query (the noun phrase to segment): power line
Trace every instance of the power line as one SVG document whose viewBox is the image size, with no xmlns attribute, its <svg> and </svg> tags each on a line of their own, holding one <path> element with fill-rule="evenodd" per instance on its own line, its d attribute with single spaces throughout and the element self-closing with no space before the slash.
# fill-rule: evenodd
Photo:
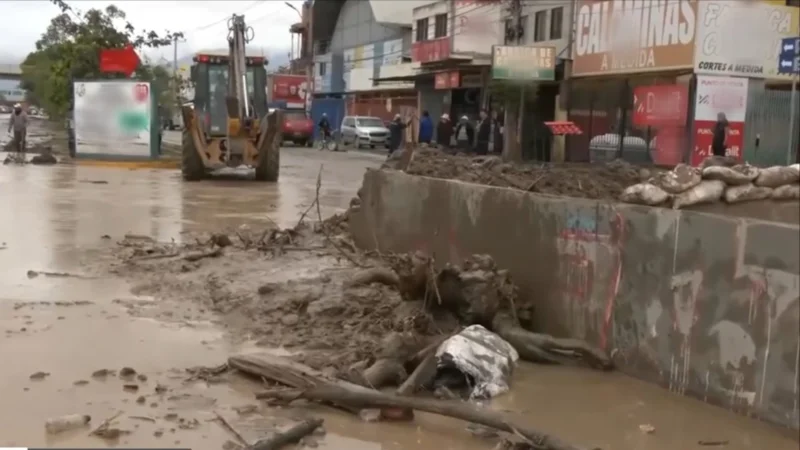
<svg viewBox="0 0 800 450">
<path fill-rule="evenodd" d="M 229 20 L 231 16 L 229 15 L 206 25 L 201 26 L 191 30 L 183 31 L 184 35 L 197 32 L 203 31 L 220 24 Z M 241 15 L 258 5 L 265 2 L 265 0 L 257 0 L 247 6 L 238 13 Z"/>
</svg>

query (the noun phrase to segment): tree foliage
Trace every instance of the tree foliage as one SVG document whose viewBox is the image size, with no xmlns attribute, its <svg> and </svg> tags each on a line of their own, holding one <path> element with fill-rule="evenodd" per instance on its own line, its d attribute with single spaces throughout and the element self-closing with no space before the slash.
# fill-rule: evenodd
<svg viewBox="0 0 800 450">
<path fill-rule="evenodd" d="M 167 32 L 161 35 L 151 30 L 138 30 L 127 20 L 125 12 L 111 4 L 104 9 L 93 9 L 83 12 L 74 9 L 62 0 L 51 0 L 60 10 L 36 43 L 36 50 L 27 56 L 21 67 L 21 87 L 26 90 L 30 101 L 43 107 L 53 116 L 63 115 L 68 111 L 72 102 L 72 82 L 76 80 L 118 79 L 126 78 L 121 74 L 106 74 L 99 70 L 99 54 L 102 49 L 123 48 L 130 44 L 137 52 L 145 48 L 155 48 L 171 45 L 174 39 L 183 37 L 182 33 Z M 153 65 L 143 61 L 135 73 L 134 78 L 153 83 L 153 91 L 162 94 L 173 89 L 175 82 L 171 71 L 161 66 Z"/>
</svg>

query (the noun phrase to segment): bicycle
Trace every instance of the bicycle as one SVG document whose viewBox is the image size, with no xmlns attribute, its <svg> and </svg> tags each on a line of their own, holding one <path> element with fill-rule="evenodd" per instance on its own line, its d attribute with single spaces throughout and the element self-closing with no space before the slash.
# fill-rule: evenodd
<svg viewBox="0 0 800 450">
<path fill-rule="evenodd" d="M 336 136 L 337 132 L 333 131 L 328 134 L 322 133 L 322 137 L 319 141 L 318 150 L 338 151 L 338 145 Z"/>
</svg>

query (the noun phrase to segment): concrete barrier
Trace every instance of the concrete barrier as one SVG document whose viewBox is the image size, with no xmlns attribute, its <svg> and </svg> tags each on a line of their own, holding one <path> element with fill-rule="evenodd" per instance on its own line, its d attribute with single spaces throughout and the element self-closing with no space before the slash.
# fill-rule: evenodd
<svg viewBox="0 0 800 450">
<path fill-rule="evenodd" d="M 800 355 L 800 229 L 797 225 L 730 217 L 694 211 L 678 211 L 568 198 L 543 196 L 507 189 L 412 176 L 400 172 L 370 171 L 365 176 L 360 209 L 352 215 L 351 227 L 358 246 L 389 251 L 423 250 L 436 256 L 438 263 L 457 263 L 472 253 L 489 253 L 501 267 L 509 269 L 525 295 L 536 301 L 536 320 L 540 330 L 556 335 L 583 338 L 612 352 L 620 370 L 677 392 L 792 428 L 798 429 L 798 359 Z"/>
</svg>

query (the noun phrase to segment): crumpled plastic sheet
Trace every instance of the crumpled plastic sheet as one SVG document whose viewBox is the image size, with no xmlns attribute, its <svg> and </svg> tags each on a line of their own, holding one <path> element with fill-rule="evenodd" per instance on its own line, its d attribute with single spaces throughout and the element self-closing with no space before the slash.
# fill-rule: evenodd
<svg viewBox="0 0 800 450">
<path fill-rule="evenodd" d="M 510 380 L 519 357 L 518 353 L 513 346 L 494 333 L 479 325 L 473 325 L 442 343 L 436 352 L 437 362 L 437 368 L 454 368 L 468 376 L 475 382 L 470 395 L 470 399 L 486 399 L 494 397 L 508 391 Z"/>
</svg>

